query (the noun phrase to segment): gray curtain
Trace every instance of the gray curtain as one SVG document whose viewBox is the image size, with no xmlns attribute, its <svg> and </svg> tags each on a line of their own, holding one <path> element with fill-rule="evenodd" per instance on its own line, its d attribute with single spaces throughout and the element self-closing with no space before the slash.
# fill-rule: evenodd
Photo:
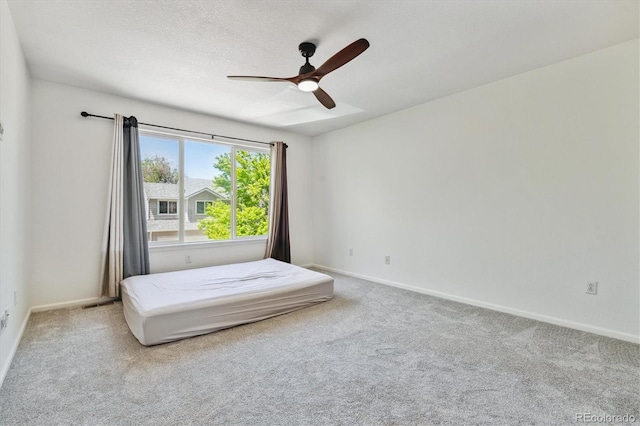
<svg viewBox="0 0 640 426">
<path fill-rule="evenodd" d="M 269 233 L 265 258 L 272 258 L 289 263 L 291 262 L 290 249 L 289 227 L 288 204 L 287 175 L 286 160 L 286 145 L 282 142 L 274 142 L 271 147 L 271 183 L 270 187 L 271 201 L 269 208 Z"/>
<path fill-rule="evenodd" d="M 103 240 L 101 288 L 103 297 L 120 297 L 119 289 L 121 280 L 133 275 L 149 274 L 148 244 L 146 234 L 145 208 L 140 158 L 140 152 L 137 121 L 135 117 L 125 118 L 117 113 L 114 118 L 114 134 L 107 218 Z"/>
<path fill-rule="evenodd" d="M 123 210 L 124 243 L 123 252 L 123 279 L 131 276 L 149 274 L 150 270 L 149 265 L 145 201 L 141 165 L 139 136 L 137 119 L 133 116 L 124 120 L 123 137 L 124 158 L 123 193 L 124 197 Z"/>
</svg>

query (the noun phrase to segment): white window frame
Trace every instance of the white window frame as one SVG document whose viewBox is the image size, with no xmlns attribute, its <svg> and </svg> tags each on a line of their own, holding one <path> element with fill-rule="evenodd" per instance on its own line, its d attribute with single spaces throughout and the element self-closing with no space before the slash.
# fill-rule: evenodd
<svg viewBox="0 0 640 426">
<path fill-rule="evenodd" d="M 157 202 L 157 211 L 159 216 L 177 216 L 179 209 L 178 211 L 179 204 L 178 200 L 166 199 L 158 199 Z M 167 213 L 162 213 L 160 207 L 160 203 L 162 202 L 166 202 L 167 204 Z M 176 213 L 170 213 L 169 210 L 169 203 L 175 203 L 176 205 Z"/>
<path fill-rule="evenodd" d="M 213 205 L 214 201 L 212 200 L 195 200 L 195 215 L 200 216 L 204 216 L 206 215 L 206 211 L 207 203 L 210 205 Z M 198 213 L 198 203 L 205 203 L 204 206 L 203 213 Z"/>
<path fill-rule="evenodd" d="M 180 246 L 194 246 L 221 245 L 237 243 L 246 243 L 267 241 L 267 235 L 242 237 L 236 235 L 236 177 L 236 161 L 231 161 L 231 189 L 230 200 L 231 210 L 230 239 L 226 240 L 192 241 L 185 241 L 185 234 L 184 223 L 188 214 L 182 206 L 186 206 L 187 200 L 184 196 L 184 157 L 185 141 L 195 141 L 227 146 L 231 148 L 231 158 L 236 159 L 236 150 L 243 150 L 270 155 L 270 149 L 259 144 L 230 142 L 200 138 L 186 134 L 165 132 L 141 127 L 138 134 L 169 139 L 177 142 L 179 147 L 178 170 L 179 175 L 178 188 L 179 198 L 177 202 L 178 214 L 160 214 L 158 205 L 158 214 L 164 216 L 177 215 L 179 224 L 178 237 L 177 241 L 164 241 L 158 242 L 148 241 L 149 247 Z M 177 201 L 175 200 L 161 200 L 165 201 Z"/>
</svg>

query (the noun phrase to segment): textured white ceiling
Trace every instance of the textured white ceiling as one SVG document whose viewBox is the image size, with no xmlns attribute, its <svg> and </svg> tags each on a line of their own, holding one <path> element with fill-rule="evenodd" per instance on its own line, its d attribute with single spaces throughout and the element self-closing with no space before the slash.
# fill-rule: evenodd
<svg viewBox="0 0 640 426">
<path fill-rule="evenodd" d="M 635 0 L 437 1 L 255 0 L 183 1 L 104 0 L 8 0 L 9 7 L 33 77 L 99 91 L 311 135 L 320 134 L 622 42 L 639 37 L 639 2 Z M 338 104 L 332 111 L 321 106 L 312 94 L 301 92 L 291 84 L 226 80 L 227 75 L 295 76 L 304 61 L 297 49 L 301 41 L 315 41 L 319 47 L 310 62 L 317 67 L 352 41 L 367 37 L 372 46 L 356 59 L 325 77 L 320 84 Z"/>
</svg>

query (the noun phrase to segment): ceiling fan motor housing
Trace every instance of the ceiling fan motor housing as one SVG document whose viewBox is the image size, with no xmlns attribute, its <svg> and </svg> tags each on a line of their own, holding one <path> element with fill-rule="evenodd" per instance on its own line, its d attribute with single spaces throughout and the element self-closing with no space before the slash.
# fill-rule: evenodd
<svg viewBox="0 0 640 426">
<path fill-rule="evenodd" d="M 299 74 L 301 75 L 306 74 L 315 70 L 315 67 L 308 62 L 308 59 L 307 61 L 300 69 Z"/>
</svg>

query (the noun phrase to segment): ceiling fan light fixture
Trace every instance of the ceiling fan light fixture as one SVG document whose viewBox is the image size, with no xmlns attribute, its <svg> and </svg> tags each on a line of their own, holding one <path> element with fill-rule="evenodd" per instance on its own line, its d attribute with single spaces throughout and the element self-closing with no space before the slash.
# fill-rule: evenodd
<svg viewBox="0 0 640 426">
<path fill-rule="evenodd" d="M 298 83 L 298 87 L 301 91 L 308 92 L 312 92 L 318 89 L 319 86 L 317 80 L 313 79 L 306 79 L 304 80 L 303 80 Z"/>
</svg>

